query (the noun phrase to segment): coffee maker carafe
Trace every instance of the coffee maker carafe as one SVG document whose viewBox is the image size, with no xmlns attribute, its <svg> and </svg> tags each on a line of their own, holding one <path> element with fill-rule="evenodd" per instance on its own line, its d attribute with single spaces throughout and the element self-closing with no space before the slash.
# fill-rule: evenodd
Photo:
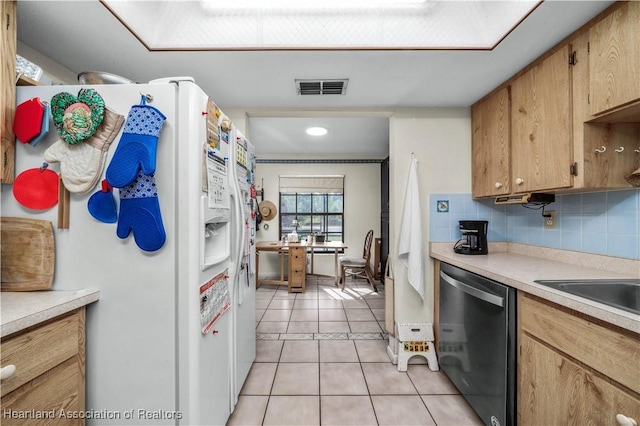
<svg viewBox="0 0 640 426">
<path fill-rule="evenodd" d="M 459 227 L 463 237 L 454 245 L 454 251 L 461 254 L 476 255 L 487 254 L 488 252 L 487 236 L 488 226 L 488 221 L 476 220 L 461 220 L 459 223 Z"/>
</svg>

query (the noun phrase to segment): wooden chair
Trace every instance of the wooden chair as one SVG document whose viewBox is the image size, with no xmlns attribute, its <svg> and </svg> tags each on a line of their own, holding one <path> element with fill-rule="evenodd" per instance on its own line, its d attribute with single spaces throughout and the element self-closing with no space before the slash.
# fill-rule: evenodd
<svg viewBox="0 0 640 426">
<path fill-rule="evenodd" d="M 352 257 L 344 256 L 340 258 L 341 274 L 341 279 L 340 279 L 342 291 L 344 291 L 346 276 L 347 274 L 355 276 L 359 276 L 367 279 L 374 291 L 377 291 L 377 287 L 370 268 L 370 257 L 374 230 L 370 230 L 366 235 L 364 245 L 363 253 L 361 257 Z"/>
</svg>

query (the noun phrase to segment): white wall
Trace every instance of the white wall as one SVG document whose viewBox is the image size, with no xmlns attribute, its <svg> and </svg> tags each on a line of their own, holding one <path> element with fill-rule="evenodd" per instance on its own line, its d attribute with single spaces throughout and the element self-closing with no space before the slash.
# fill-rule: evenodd
<svg viewBox="0 0 640 426">
<path fill-rule="evenodd" d="M 279 203 L 279 175 L 299 174 L 304 175 L 345 175 L 344 187 L 345 207 L 344 225 L 345 229 L 344 239 L 348 247 L 346 251 L 347 255 L 356 256 L 362 254 L 364 239 L 366 234 L 370 229 L 374 229 L 374 238 L 380 237 L 380 163 L 331 163 L 311 164 L 307 163 L 295 164 L 270 164 L 258 164 L 256 168 L 256 182 L 258 189 L 264 187 L 264 200 L 271 200 L 277 207 Z M 278 277 L 280 272 L 277 255 L 265 253 L 260 256 L 260 277 Z M 257 241 L 275 241 L 280 239 L 278 228 L 279 215 L 272 220 L 262 224 L 257 234 Z M 334 271 L 334 255 L 315 255 L 314 272 L 322 274 L 333 275 Z M 268 231 L 262 228 L 265 223 L 269 225 Z"/>
<path fill-rule="evenodd" d="M 40 66 L 43 70 L 43 78 L 41 78 L 41 82 L 46 85 L 53 84 L 71 84 L 69 85 L 78 84 L 77 74 L 73 72 L 47 57 L 21 42 L 17 41 L 17 53 L 26 59 Z M 93 70 L 83 70 L 86 71 L 95 71 Z"/>
<path fill-rule="evenodd" d="M 435 192 L 462 193 L 471 193 L 471 128 L 469 108 L 422 108 L 397 110 L 390 121 L 390 254 L 393 261 L 395 296 L 395 322 L 432 322 L 434 318 L 433 301 L 434 278 L 433 263 L 428 254 L 429 228 L 429 194 Z M 412 151 L 418 160 L 418 172 L 423 239 L 423 251 L 425 262 L 426 298 L 424 302 L 406 279 L 406 267 L 397 258 L 399 234 Z"/>
</svg>

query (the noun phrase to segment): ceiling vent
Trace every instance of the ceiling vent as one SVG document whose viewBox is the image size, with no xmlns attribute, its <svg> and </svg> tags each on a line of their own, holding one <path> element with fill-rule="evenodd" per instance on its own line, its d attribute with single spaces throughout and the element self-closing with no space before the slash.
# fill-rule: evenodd
<svg viewBox="0 0 640 426">
<path fill-rule="evenodd" d="M 295 80 L 297 95 L 345 95 L 348 82 L 348 79 L 317 80 L 310 79 L 306 80 L 297 79 Z"/>
</svg>

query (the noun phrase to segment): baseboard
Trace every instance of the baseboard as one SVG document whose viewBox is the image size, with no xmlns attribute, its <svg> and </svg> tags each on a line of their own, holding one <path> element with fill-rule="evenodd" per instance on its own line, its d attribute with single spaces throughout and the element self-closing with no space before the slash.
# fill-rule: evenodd
<svg viewBox="0 0 640 426">
<path fill-rule="evenodd" d="M 398 360 L 398 358 L 397 354 L 395 354 L 392 348 L 388 344 L 387 349 L 387 354 L 392 363 L 392 364 L 396 365 Z"/>
</svg>

